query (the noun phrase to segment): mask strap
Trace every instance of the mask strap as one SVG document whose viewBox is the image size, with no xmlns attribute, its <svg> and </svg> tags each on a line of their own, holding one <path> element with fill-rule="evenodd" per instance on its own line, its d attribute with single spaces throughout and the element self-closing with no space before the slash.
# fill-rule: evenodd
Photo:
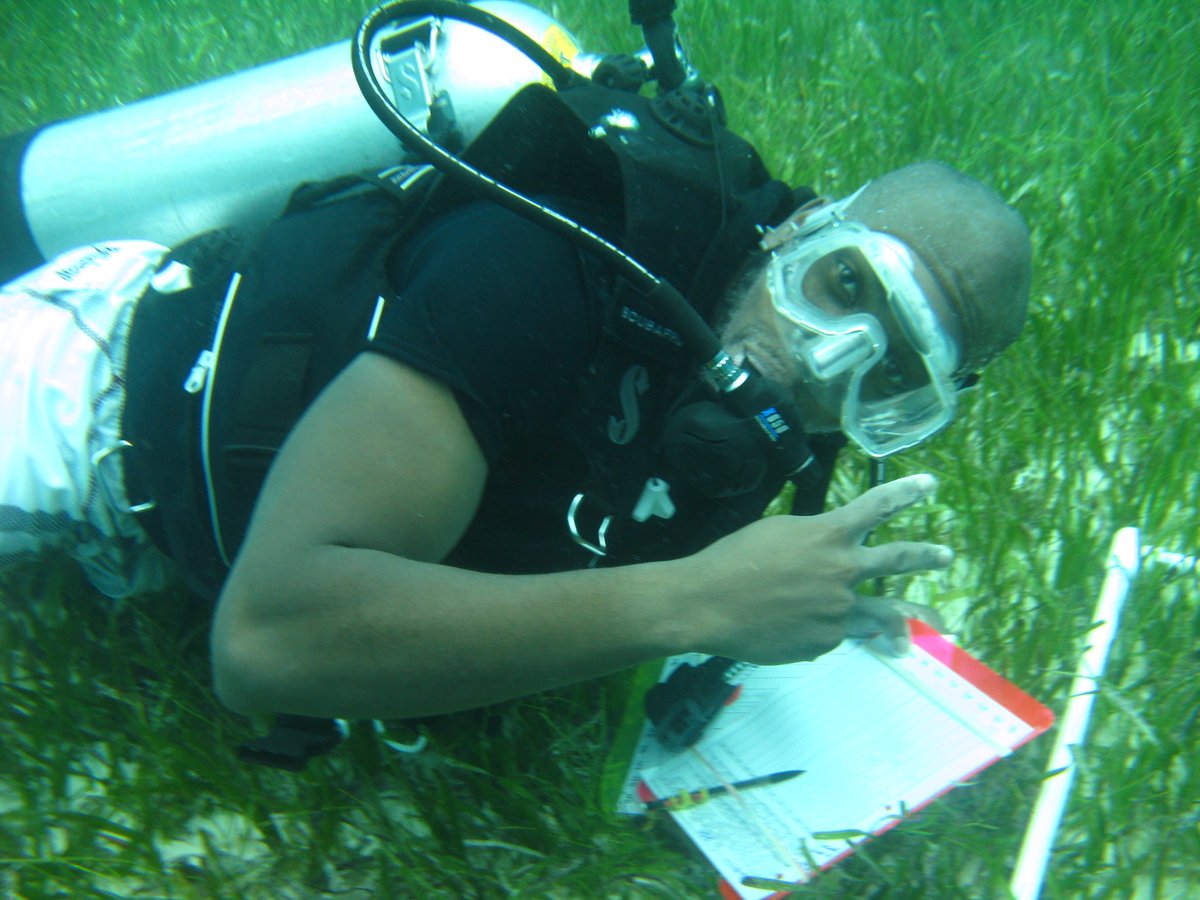
<svg viewBox="0 0 1200 900">
<path fill-rule="evenodd" d="M 760 242 L 761 249 L 770 252 L 785 244 L 808 236 L 821 230 L 836 221 L 846 221 L 843 211 L 870 185 L 869 181 L 849 196 L 833 202 L 825 198 L 818 198 L 802 206 L 780 225 L 765 232 Z"/>
</svg>

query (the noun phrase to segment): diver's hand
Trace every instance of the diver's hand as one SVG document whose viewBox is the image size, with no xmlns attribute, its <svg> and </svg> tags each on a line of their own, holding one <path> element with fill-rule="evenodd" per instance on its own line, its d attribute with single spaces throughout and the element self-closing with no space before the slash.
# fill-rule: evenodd
<svg viewBox="0 0 1200 900">
<path fill-rule="evenodd" d="M 840 508 L 814 517 L 774 516 L 757 521 L 684 561 L 695 588 L 691 619 L 697 629 L 694 649 L 759 664 L 774 664 L 813 659 L 836 647 L 846 635 L 848 623 L 860 627 L 864 618 L 881 619 L 879 603 L 856 596 L 855 585 L 874 578 L 948 567 L 954 556 L 948 548 L 928 543 L 900 541 L 869 547 L 862 544 L 869 533 L 904 510 L 933 494 L 937 481 L 930 475 L 915 475 L 878 486 Z M 905 628 L 902 616 L 886 616 L 888 628 Z"/>
</svg>

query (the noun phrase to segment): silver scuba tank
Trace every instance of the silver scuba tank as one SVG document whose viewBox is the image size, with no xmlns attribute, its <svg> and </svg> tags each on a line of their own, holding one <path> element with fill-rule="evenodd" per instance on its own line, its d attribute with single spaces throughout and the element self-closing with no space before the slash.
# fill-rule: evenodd
<svg viewBox="0 0 1200 900">
<path fill-rule="evenodd" d="M 138 238 L 169 245 L 218 226 L 255 230 L 279 214 L 296 185 L 358 171 L 386 168 L 404 161 L 406 151 L 364 102 L 351 70 L 349 40 L 126 106 L 73 119 L 0 141 L 0 284 L 69 248 L 100 240 Z M 441 126 L 463 143 L 469 142 L 522 86 L 545 78 L 536 65 L 500 38 L 464 22 L 425 18 L 400 22 L 377 40 L 371 59 L 381 81 L 389 85 L 398 108 L 419 127 L 427 128 L 435 101 Z M 515 0 L 482 0 L 478 5 L 519 28 L 569 64 L 579 51 L 575 40 L 551 16 Z"/>
</svg>

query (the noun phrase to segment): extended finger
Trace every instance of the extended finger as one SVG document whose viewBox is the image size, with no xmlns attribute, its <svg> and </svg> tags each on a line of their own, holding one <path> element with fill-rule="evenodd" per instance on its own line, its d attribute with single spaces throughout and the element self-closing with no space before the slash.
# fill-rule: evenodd
<svg viewBox="0 0 1200 900">
<path fill-rule="evenodd" d="M 928 474 L 917 474 L 876 486 L 848 503 L 836 512 L 846 518 L 846 527 L 858 540 L 902 511 L 933 495 L 937 486 L 937 479 Z"/>
<path fill-rule="evenodd" d="M 880 577 L 947 568 L 953 561 L 955 555 L 949 547 L 930 543 L 897 541 L 877 546 L 861 548 L 862 580 Z"/>
</svg>

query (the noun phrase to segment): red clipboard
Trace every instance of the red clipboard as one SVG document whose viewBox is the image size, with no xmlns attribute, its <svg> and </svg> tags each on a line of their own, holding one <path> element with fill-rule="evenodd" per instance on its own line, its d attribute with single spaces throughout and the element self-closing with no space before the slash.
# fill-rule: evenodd
<svg viewBox="0 0 1200 900">
<path fill-rule="evenodd" d="M 801 884 L 851 855 L 862 841 L 884 832 L 1051 727 L 1054 712 L 923 622 L 911 621 L 914 652 L 908 661 L 890 660 L 860 646 L 836 651 L 814 662 L 758 669 L 748 677 L 742 697 L 730 710 L 750 703 L 750 710 L 736 710 L 745 719 L 731 729 L 702 740 L 695 749 L 646 774 L 637 791 L 643 801 L 715 784 L 718 776 L 727 783 L 781 769 L 806 769 L 806 775 L 784 785 L 756 788 L 739 798 L 714 800 L 695 808 L 668 812 L 721 872 L 720 893 L 730 900 L 784 897 L 788 892 L 744 887 L 740 879 L 749 876 Z M 777 864 L 800 834 L 806 855 L 811 853 L 805 836 L 831 834 L 804 823 L 807 805 L 818 816 L 821 802 L 838 801 L 847 789 L 838 784 L 837 753 L 821 754 L 821 741 L 806 731 L 806 724 L 818 721 L 823 705 L 834 710 L 828 722 L 855 730 L 850 736 L 824 735 L 834 746 L 842 739 L 854 753 L 873 742 L 886 745 L 889 729 L 910 720 L 896 698 L 912 704 L 912 716 L 942 716 L 966 736 L 976 726 L 987 739 L 959 738 L 971 751 L 950 761 L 944 777 L 936 771 L 917 787 L 896 790 L 913 801 L 889 801 L 888 784 L 882 784 L 877 809 L 864 800 L 868 825 L 853 840 L 821 841 L 816 854 L 804 856 L 793 849 L 787 858 L 801 865 Z M 736 846 L 737 841 L 775 846 L 768 853 L 777 865 L 748 872 L 738 858 L 754 856 Z M 903 752 L 921 758 L 920 740 L 939 741 L 933 724 L 927 736 L 914 724 Z M 885 710 L 896 720 L 890 725 L 869 710 L 873 692 L 891 693 Z M 865 713 L 829 705 L 828 696 L 843 687 Z M 756 812 L 767 824 L 759 829 L 764 839 L 755 842 L 745 820 Z M 883 822 L 871 818 L 884 809 L 894 811 Z M 863 771 L 860 763 L 845 763 L 857 773 Z M 824 719 L 810 730 L 831 727 Z"/>
</svg>

